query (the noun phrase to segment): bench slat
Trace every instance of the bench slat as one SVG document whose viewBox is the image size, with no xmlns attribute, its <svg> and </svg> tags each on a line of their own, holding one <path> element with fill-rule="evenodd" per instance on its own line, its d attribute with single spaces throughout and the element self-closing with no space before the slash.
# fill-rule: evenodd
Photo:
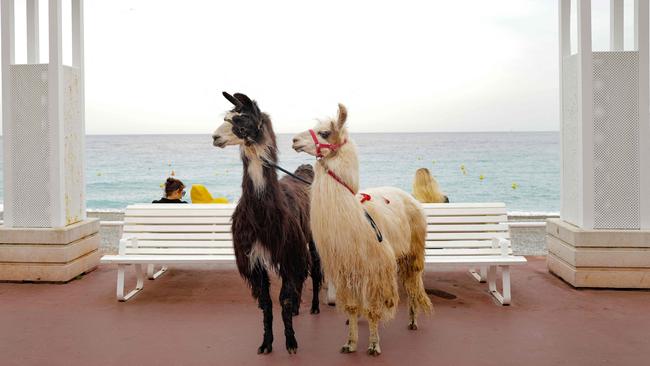
<svg viewBox="0 0 650 366">
<path fill-rule="evenodd" d="M 173 211 L 177 209 L 207 210 L 234 210 L 236 206 L 235 204 L 148 204 L 144 203 L 142 204 L 138 204 L 128 205 L 126 209 L 127 211 L 131 209 L 150 210 L 169 210 Z"/>
<path fill-rule="evenodd" d="M 217 255 L 224 255 L 222 254 L 234 255 L 234 250 L 231 246 L 231 248 L 134 248 L 126 248 L 125 254 L 138 255 L 154 255 L 158 254 L 163 255 L 204 255 L 208 254 Z"/>
<path fill-rule="evenodd" d="M 423 208 L 440 208 L 444 209 L 461 208 L 504 208 L 506 207 L 505 203 L 501 202 L 489 202 L 485 203 L 422 203 Z"/>
<path fill-rule="evenodd" d="M 179 255 L 175 256 L 155 255 L 108 255 L 101 258 L 101 263 L 130 264 L 164 264 L 203 263 L 228 262 L 235 262 L 235 255 Z"/>
<path fill-rule="evenodd" d="M 193 232 L 197 233 L 204 232 L 210 233 L 214 232 L 225 233 L 230 233 L 231 229 L 231 225 L 126 225 L 123 229 L 124 232 L 152 232 L 150 233 L 165 232 L 189 233 Z"/>
<path fill-rule="evenodd" d="M 427 240 L 431 241 L 434 240 L 471 240 L 482 239 L 503 238 L 509 238 L 509 232 L 496 232 L 490 233 L 476 232 L 474 233 L 429 233 L 427 236 Z"/>
<path fill-rule="evenodd" d="M 445 209 L 439 208 L 425 208 L 424 211 L 427 216 L 475 216 L 498 215 L 503 215 L 507 214 L 506 209 L 504 208 L 449 208 Z"/>
<path fill-rule="evenodd" d="M 504 223 L 508 221 L 507 215 L 493 215 L 489 216 L 427 216 L 427 224 L 470 224 L 493 223 Z"/>
<path fill-rule="evenodd" d="M 502 224 L 493 224 L 473 225 L 463 224 L 461 225 L 428 225 L 427 229 L 429 233 L 434 232 L 493 232 L 502 231 L 500 232 L 508 231 L 508 225 Z"/>
<path fill-rule="evenodd" d="M 193 224 L 197 225 L 206 224 L 213 224 L 230 225 L 231 221 L 230 217 L 205 216 L 191 217 L 177 217 L 173 216 L 163 217 L 125 216 L 124 219 L 125 224 L 140 224 L 144 225 L 148 224 L 163 225 L 172 225 Z"/>
<path fill-rule="evenodd" d="M 137 232 L 133 233 L 125 233 L 124 238 L 135 237 L 139 239 L 160 240 L 232 240 L 232 235 L 229 233 L 140 233 Z"/>
<path fill-rule="evenodd" d="M 433 249 L 440 248 L 485 248 L 492 247 L 492 240 L 460 240 L 456 241 L 425 241 L 425 247 Z"/>
<path fill-rule="evenodd" d="M 138 240 L 138 247 L 163 248 L 197 248 L 201 247 L 208 248 L 233 248 L 233 244 L 231 240 L 215 241 L 202 240 L 188 241 L 184 241 L 170 240 L 166 241 L 150 240 Z M 131 243 L 128 241 L 126 247 L 128 248 L 132 247 Z"/>
<path fill-rule="evenodd" d="M 427 248 L 425 251 L 425 256 L 471 256 L 500 255 L 501 253 L 501 248 L 482 248 L 460 249 L 431 249 Z M 512 255 L 512 251 L 513 250 L 509 249 L 508 253 Z"/>
<path fill-rule="evenodd" d="M 134 216 L 155 217 L 159 216 L 168 217 L 173 213 L 173 216 L 184 217 L 231 217 L 234 210 L 203 210 L 185 209 L 165 210 L 161 210 L 127 209 L 124 216 L 136 217 Z"/>
<path fill-rule="evenodd" d="M 460 264 L 467 265 L 504 265 L 523 264 L 527 262 L 523 256 L 425 256 L 425 264 L 436 265 L 456 265 Z"/>
</svg>

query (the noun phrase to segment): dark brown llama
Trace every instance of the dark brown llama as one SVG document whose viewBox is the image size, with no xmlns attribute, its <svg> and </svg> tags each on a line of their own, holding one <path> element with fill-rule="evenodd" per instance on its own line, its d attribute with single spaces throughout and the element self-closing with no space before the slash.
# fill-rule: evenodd
<svg viewBox="0 0 650 366">
<path fill-rule="evenodd" d="M 297 353 L 297 343 L 292 324 L 292 316 L 298 314 L 303 283 L 310 273 L 313 281 L 312 315 L 319 313 L 319 294 L 322 278 L 320 259 L 312 238 L 309 215 L 310 207 L 309 185 L 287 175 L 278 181 L 276 170 L 268 164 L 277 164 L 277 152 L 276 139 L 269 116 L 261 112 L 256 103 L 243 94 L 237 93 L 233 95 L 222 93 L 235 107 L 226 114 L 223 124 L 213 133 L 213 145 L 223 148 L 228 145 L 240 145 L 243 168 L 242 195 L 232 217 L 233 244 L 239 272 L 248 284 L 263 313 L 264 335 L 263 342 L 257 353 L 271 353 L 273 338 L 272 327 L 272 302 L 269 292 L 270 283 L 269 271 L 274 271 L 283 279 L 279 298 L 282 309 L 282 318 L 285 326 L 286 348 L 289 353 Z M 313 168 L 309 165 L 303 165 L 296 170 L 296 175 L 310 182 L 313 180 Z"/>
</svg>

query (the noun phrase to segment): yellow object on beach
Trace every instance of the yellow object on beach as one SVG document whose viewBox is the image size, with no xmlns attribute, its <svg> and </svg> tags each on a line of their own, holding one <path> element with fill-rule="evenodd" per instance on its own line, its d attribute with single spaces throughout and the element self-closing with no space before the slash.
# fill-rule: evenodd
<svg viewBox="0 0 650 366">
<path fill-rule="evenodd" d="M 228 203 L 228 199 L 221 197 L 213 198 L 212 196 L 205 186 L 200 184 L 193 184 L 190 193 L 192 203 L 196 204 L 219 203 Z"/>
</svg>

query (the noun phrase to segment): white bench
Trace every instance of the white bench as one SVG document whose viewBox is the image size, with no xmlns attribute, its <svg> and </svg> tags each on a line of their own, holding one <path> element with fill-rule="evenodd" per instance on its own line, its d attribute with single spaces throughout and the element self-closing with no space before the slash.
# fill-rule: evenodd
<svg viewBox="0 0 650 366">
<path fill-rule="evenodd" d="M 464 266 L 469 268 L 470 272 L 478 281 L 483 282 L 487 280 L 490 293 L 503 305 L 510 305 L 511 298 L 510 275 L 510 266 L 527 263 L 526 259 L 522 256 L 514 256 L 511 248 L 505 203 L 451 203 L 449 204 L 422 204 L 427 214 L 428 231 L 426 244 L 425 265 L 431 269 L 437 269 L 443 266 Z M 497 291 L 497 267 L 501 267 L 502 287 L 502 292 Z"/>
<path fill-rule="evenodd" d="M 166 264 L 235 262 L 230 226 L 234 204 L 140 204 L 128 206 L 125 212 L 123 236 L 119 243 L 118 255 L 103 256 L 101 262 L 118 264 L 117 287 L 117 299 L 125 302 L 144 287 L 144 268 L 146 264 L 148 279 L 155 279 L 167 270 Z M 437 269 L 443 266 L 467 266 L 475 278 L 481 282 L 487 281 L 489 290 L 501 304 L 508 305 L 511 299 L 509 266 L 527 262 L 523 256 L 513 256 L 510 244 L 505 203 L 453 203 L 448 204 L 424 204 L 428 225 L 425 262 L 428 267 Z M 125 295 L 124 286 L 125 270 L 127 265 L 134 265 L 137 279 L 136 288 Z M 502 281 L 502 294 L 496 288 L 497 267 L 501 267 Z M 328 287 L 328 302 L 333 303 L 335 298 L 333 285 Z M 163 266 L 159 271 L 153 271 L 156 265 Z"/>
<path fill-rule="evenodd" d="M 231 232 L 231 217 L 235 206 L 231 204 L 139 204 L 128 206 L 125 212 L 123 234 L 119 244 L 118 254 L 102 256 L 101 263 L 118 264 L 117 283 L 117 297 L 119 301 L 126 301 L 142 290 L 144 283 L 144 266 L 147 265 L 147 277 L 152 280 L 165 272 L 168 264 L 203 264 L 235 261 Z M 137 281 L 136 288 L 125 295 L 124 282 L 126 265 L 134 265 Z M 154 267 L 158 265 L 162 267 L 156 272 Z"/>
</svg>

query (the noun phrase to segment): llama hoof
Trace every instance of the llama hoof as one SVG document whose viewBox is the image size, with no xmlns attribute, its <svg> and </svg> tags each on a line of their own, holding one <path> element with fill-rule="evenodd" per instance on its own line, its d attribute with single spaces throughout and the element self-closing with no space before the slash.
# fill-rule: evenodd
<svg viewBox="0 0 650 366">
<path fill-rule="evenodd" d="M 371 343 L 369 347 L 368 346 L 367 354 L 371 356 L 379 356 L 381 353 L 381 351 L 378 343 Z"/>
<path fill-rule="evenodd" d="M 319 306 L 314 306 L 316 307 L 312 307 L 310 311 L 311 314 L 319 314 L 320 312 Z"/>
<path fill-rule="evenodd" d="M 356 345 L 350 344 L 352 343 L 348 343 L 343 346 L 342 347 L 340 351 L 342 353 L 354 353 L 356 350 Z"/>
<path fill-rule="evenodd" d="M 297 341 L 295 338 L 296 337 L 288 337 L 286 340 L 286 348 L 289 354 L 296 354 L 298 346 Z"/>
<path fill-rule="evenodd" d="M 270 344 L 263 343 L 258 349 L 257 353 L 260 354 L 270 354 L 272 351 L 272 345 Z"/>
<path fill-rule="evenodd" d="M 418 325 L 415 323 L 411 323 L 408 325 L 408 329 L 411 330 L 416 330 L 418 329 Z"/>
<path fill-rule="evenodd" d="M 299 309 L 295 309 L 292 311 L 292 315 L 294 316 L 298 316 L 299 314 Z"/>
</svg>

